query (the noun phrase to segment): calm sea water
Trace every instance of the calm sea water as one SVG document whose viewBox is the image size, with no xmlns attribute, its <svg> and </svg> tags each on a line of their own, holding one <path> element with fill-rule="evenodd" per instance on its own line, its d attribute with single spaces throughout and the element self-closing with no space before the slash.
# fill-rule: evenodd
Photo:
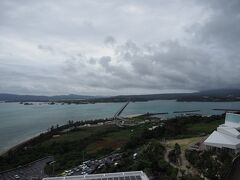
<svg viewBox="0 0 240 180">
<path fill-rule="evenodd" d="M 17 103 L 0 103 L 0 153 L 15 145 L 35 135 L 47 130 L 50 126 L 58 124 L 61 125 L 66 123 L 70 120 L 87 120 L 112 117 L 118 109 L 119 110 L 123 103 L 99 103 L 95 104 L 73 105 L 62 105 L 58 104 L 54 105 L 50 105 L 42 103 L 34 103 L 34 105 L 30 105 L 28 106 Z M 138 114 L 142 114 L 148 112 L 156 113 L 157 112 L 166 112 L 171 113 L 167 116 L 172 116 L 177 114 L 173 114 L 174 111 L 195 110 L 201 110 L 201 114 L 219 114 L 223 112 L 219 111 L 215 111 L 211 109 L 217 108 L 240 109 L 240 102 L 178 102 L 171 100 L 158 100 L 156 101 L 140 102 L 130 103 L 124 111 L 122 115 Z"/>
</svg>

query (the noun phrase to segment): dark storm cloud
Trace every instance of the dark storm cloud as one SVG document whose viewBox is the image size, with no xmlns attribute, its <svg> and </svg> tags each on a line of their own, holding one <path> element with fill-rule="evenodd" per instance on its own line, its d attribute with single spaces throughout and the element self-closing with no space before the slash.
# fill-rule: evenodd
<svg viewBox="0 0 240 180">
<path fill-rule="evenodd" d="M 227 2 L 223 0 L 213 0 L 206 3 L 212 12 L 212 13 L 211 17 L 207 20 L 205 24 L 196 29 L 196 36 L 206 43 L 210 43 L 216 45 L 216 46 L 231 47 L 229 48 L 235 47 L 240 45 L 240 38 L 239 34 L 240 30 L 240 1 L 238 0 L 231 0 Z"/>
<path fill-rule="evenodd" d="M 240 74 L 239 52 L 240 42 L 240 1 L 236 0 L 227 1 L 222 0 L 202 1 L 163 1 L 155 0 L 147 1 L 143 0 L 129 1 L 121 0 L 117 1 L 105 0 L 79 1 L 75 0 L 67 1 L 62 0 L 54 1 L 32 1 L 2 0 L 0 4 L 0 92 L 26 93 L 37 94 L 57 94 L 74 93 L 107 95 L 112 94 L 132 94 L 176 91 L 209 89 L 214 88 L 240 88 L 239 78 Z"/>
</svg>

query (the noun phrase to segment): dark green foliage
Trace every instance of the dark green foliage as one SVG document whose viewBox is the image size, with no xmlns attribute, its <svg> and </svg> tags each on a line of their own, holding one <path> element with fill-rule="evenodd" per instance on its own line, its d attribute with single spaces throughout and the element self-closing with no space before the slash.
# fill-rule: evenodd
<svg viewBox="0 0 240 180">
<path fill-rule="evenodd" d="M 189 175 L 185 175 L 180 178 L 180 180 L 204 180 L 202 178 L 196 175 L 195 175 L 187 174 Z"/>
<path fill-rule="evenodd" d="M 174 118 L 164 122 L 162 125 L 150 131 L 146 128 L 143 134 L 143 138 L 148 139 L 159 139 L 168 138 L 168 139 L 175 138 L 173 139 L 180 138 L 187 138 L 195 136 L 202 136 L 210 133 L 219 125 L 223 123 L 224 116 L 222 115 L 220 116 L 203 117 L 199 116 L 179 117 Z"/>
<path fill-rule="evenodd" d="M 174 150 L 171 150 L 168 155 L 168 157 L 169 161 L 175 164 L 177 163 L 177 157 Z"/>
<path fill-rule="evenodd" d="M 174 147 L 174 149 L 169 152 L 168 157 L 171 162 L 176 164 L 178 160 L 181 153 L 181 148 L 179 144 L 177 142 Z"/>
<path fill-rule="evenodd" d="M 49 132 L 42 134 L 39 136 L 11 151 L 10 150 L 6 156 L 0 156 L 0 171 L 28 163 L 49 155 L 53 155 L 56 161 L 54 165 L 54 173 L 58 173 L 64 170 L 80 164 L 83 160 L 83 153 L 85 159 L 96 158 L 107 154 L 116 149 L 114 149 L 108 147 L 102 148 L 91 154 L 85 150 L 91 144 L 95 145 L 99 141 L 107 136 L 111 139 L 115 139 L 117 135 L 109 136 L 112 132 L 117 132 L 126 133 L 133 129 L 134 131 L 126 139 L 127 143 L 120 148 L 123 153 L 123 157 L 117 166 L 108 166 L 104 167 L 98 172 L 110 172 L 136 170 L 144 170 L 147 174 L 155 179 L 176 179 L 177 170 L 171 167 L 163 158 L 164 148 L 158 141 L 164 139 L 200 136 L 204 133 L 209 133 L 220 124 L 222 123 L 223 116 L 202 117 L 196 116 L 192 117 L 179 117 L 166 121 L 162 121 L 154 123 L 145 124 L 141 126 L 121 128 L 112 126 L 109 128 L 91 133 L 87 130 L 75 128 L 78 126 L 84 124 L 84 122 L 76 122 L 69 121 L 69 123 L 63 126 L 54 126 L 49 129 Z M 198 153 L 187 153 L 191 162 L 195 167 L 199 167 L 208 177 L 214 177 L 216 172 L 224 173 L 224 169 L 215 162 L 208 162 L 212 160 L 204 155 L 200 158 Z M 181 153 L 180 145 L 176 144 L 174 150 L 169 158 L 173 157 L 172 161 L 175 162 Z M 52 137 L 57 134 L 57 135 L 61 135 L 67 134 L 74 139 L 70 141 L 65 139 L 61 141 L 52 141 Z M 79 131 L 87 131 L 82 134 L 87 135 L 79 139 L 71 135 L 75 134 Z M 218 156 L 219 159 L 226 164 L 229 163 L 224 156 Z M 154 125 L 160 125 L 155 129 L 150 132 L 147 127 Z M 47 166 L 45 170 L 51 174 L 53 167 Z M 69 128 L 73 128 L 71 131 L 64 133 L 62 131 Z M 205 172 L 204 170 L 207 166 L 212 172 Z M 102 120 L 92 122 L 85 122 L 90 124 L 104 121 Z M 133 154 L 137 152 L 138 154 L 135 160 L 133 158 Z M 202 158 L 207 160 L 198 160 Z"/>
<path fill-rule="evenodd" d="M 137 136 L 132 136 L 128 142 L 125 146 L 124 148 L 125 150 L 130 149 L 134 149 L 139 146 L 145 143 L 145 139 L 143 138 L 141 137 L 143 136 L 135 135 Z"/>
<path fill-rule="evenodd" d="M 26 143 L 14 150 L 8 152 L 7 156 L 0 156 L 0 171 L 1 171 L 29 163 L 38 159 L 45 157 L 49 155 L 53 155 L 56 161 L 55 166 L 55 172 L 61 172 L 61 171 L 74 166 L 81 163 L 83 159 L 83 150 L 90 144 L 95 141 L 99 140 L 99 138 L 103 137 L 108 133 L 114 132 L 120 130 L 116 127 L 112 127 L 93 134 L 81 140 L 71 141 L 63 141 L 59 142 L 54 140 L 46 145 L 42 142 L 48 141 L 47 140 L 51 139 L 54 134 L 63 134 L 56 129 L 55 129 L 47 133 L 41 135 Z M 97 152 L 96 156 L 101 156 L 114 150 L 107 148 Z M 85 153 L 85 159 L 93 158 L 88 153 Z M 81 131 L 76 129 L 75 129 L 72 131 Z"/>
<path fill-rule="evenodd" d="M 147 175 L 153 179 L 167 179 L 171 180 L 176 179 L 177 171 L 176 169 L 175 169 L 166 162 L 165 163 L 164 158 L 165 148 L 157 141 L 151 141 L 138 148 L 134 150 L 127 151 L 124 153 L 122 158 L 117 167 L 107 167 L 103 168 L 100 172 L 112 172 L 129 171 L 133 171 L 142 170 L 147 173 Z M 137 153 L 137 155 L 135 159 L 133 157 L 133 153 Z"/>
<path fill-rule="evenodd" d="M 188 149 L 185 153 L 186 157 L 191 164 L 195 167 L 200 170 L 201 174 L 202 172 L 204 176 L 210 179 L 214 179 L 218 180 L 219 179 L 223 179 L 231 166 L 231 163 L 233 158 L 230 154 L 225 152 L 205 151 L 201 153 L 196 151 L 190 151 Z"/>
<path fill-rule="evenodd" d="M 174 149 L 176 156 L 179 156 L 181 153 L 181 148 L 179 144 L 177 142 L 174 147 Z"/>
</svg>

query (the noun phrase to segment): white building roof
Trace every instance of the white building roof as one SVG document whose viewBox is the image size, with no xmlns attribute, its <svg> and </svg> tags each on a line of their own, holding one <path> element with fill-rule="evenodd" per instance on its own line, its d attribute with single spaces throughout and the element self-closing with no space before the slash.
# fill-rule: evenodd
<svg viewBox="0 0 240 180">
<path fill-rule="evenodd" d="M 214 131 L 204 142 L 205 145 L 210 146 L 221 148 L 225 147 L 226 148 L 234 149 L 234 150 L 238 149 L 239 151 L 240 147 L 240 132 L 238 131 L 240 128 L 240 114 L 226 113 L 225 122 L 224 124 L 220 125 L 217 129 L 217 131 Z"/>
<path fill-rule="evenodd" d="M 240 147 L 240 139 L 235 138 L 231 136 L 225 134 L 217 131 L 214 131 L 204 142 L 205 145 L 212 146 L 220 148 L 224 147 L 226 148 L 235 149 L 239 149 Z"/>
<path fill-rule="evenodd" d="M 129 172 L 123 172 L 115 173 L 97 174 L 85 175 L 73 176 L 55 177 L 45 178 L 42 180 L 149 180 L 145 173 L 141 171 L 133 171 Z"/>
<path fill-rule="evenodd" d="M 240 137 L 240 132 L 237 130 L 231 127 L 225 127 L 227 126 L 223 127 L 225 126 L 219 126 L 217 129 L 217 131 L 222 133 L 233 137 L 239 139 Z"/>
<path fill-rule="evenodd" d="M 225 125 L 229 127 L 234 127 L 232 128 L 240 129 L 240 114 L 226 113 L 225 121 Z"/>
</svg>

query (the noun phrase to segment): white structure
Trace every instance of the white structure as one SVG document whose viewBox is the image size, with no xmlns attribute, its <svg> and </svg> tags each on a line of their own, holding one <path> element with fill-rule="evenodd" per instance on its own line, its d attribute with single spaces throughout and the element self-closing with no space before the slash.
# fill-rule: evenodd
<svg viewBox="0 0 240 180">
<path fill-rule="evenodd" d="M 221 125 L 217 128 L 217 131 L 214 131 L 204 142 L 207 148 L 215 148 L 226 149 L 235 152 L 235 153 L 240 152 L 240 131 L 239 133 L 240 127 L 240 114 L 227 113 L 225 119 L 225 123 Z"/>
<path fill-rule="evenodd" d="M 141 171 L 134 171 L 130 172 L 123 172 L 115 173 L 97 174 L 85 175 L 73 176 L 55 177 L 45 178 L 42 180 L 149 180 L 145 173 Z"/>
</svg>

